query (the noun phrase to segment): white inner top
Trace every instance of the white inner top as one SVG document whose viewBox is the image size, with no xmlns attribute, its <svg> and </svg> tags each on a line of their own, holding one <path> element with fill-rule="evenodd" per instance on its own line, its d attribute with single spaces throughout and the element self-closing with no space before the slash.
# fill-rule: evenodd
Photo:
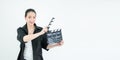
<svg viewBox="0 0 120 60">
<path fill-rule="evenodd" d="M 24 54 L 24 59 L 29 60 L 33 60 L 33 53 L 32 46 L 32 42 L 30 40 L 29 42 L 25 43 L 25 47 Z"/>
</svg>

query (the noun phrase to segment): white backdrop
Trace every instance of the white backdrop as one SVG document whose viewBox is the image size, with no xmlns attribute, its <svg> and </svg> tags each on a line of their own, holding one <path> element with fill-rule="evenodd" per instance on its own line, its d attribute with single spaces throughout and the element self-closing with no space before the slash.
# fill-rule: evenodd
<svg viewBox="0 0 120 60">
<path fill-rule="evenodd" d="M 0 0 L 0 60 L 16 60 L 19 50 L 19 43 L 16 38 L 17 34 L 17 33 L 16 29 L 20 26 L 23 26 L 25 23 L 24 16 L 25 10 L 29 8 L 33 8 L 36 10 L 37 14 L 37 22 L 36 20 L 37 25 L 38 25 L 43 27 L 47 25 L 52 17 L 56 17 L 55 21 L 51 27 L 51 29 L 62 28 L 63 38 L 65 43 L 64 44 L 62 47 L 58 47 L 51 49 L 48 51 L 43 50 L 44 60 L 120 60 L 120 1 L 118 0 Z"/>
</svg>

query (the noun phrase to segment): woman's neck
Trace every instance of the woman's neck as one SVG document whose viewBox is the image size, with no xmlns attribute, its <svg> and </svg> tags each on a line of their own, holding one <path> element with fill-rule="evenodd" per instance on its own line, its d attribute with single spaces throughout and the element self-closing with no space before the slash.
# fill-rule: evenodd
<svg viewBox="0 0 120 60">
<path fill-rule="evenodd" d="M 34 25 L 31 25 L 27 24 L 27 27 L 30 29 L 34 28 Z"/>
<path fill-rule="evenodd" d="M 27 24 L 27 28 L 29 33 L 33 33 L 34 31 L 34 25 L 31 25 Z"/>
</svg>

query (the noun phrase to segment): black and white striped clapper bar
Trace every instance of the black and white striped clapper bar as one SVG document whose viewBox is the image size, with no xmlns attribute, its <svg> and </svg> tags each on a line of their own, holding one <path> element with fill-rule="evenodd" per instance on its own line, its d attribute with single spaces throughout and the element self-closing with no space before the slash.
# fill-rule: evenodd
<svg viewBox="0 0 120 60">
<path fill-rule="evenodd" d="M 48 30 L 47 35 L 48 44 L 51 44 L 60 42 L 62 39 L 63 41 L 62 37 L 62 33 L 61 29 L 51 30 L 49 30 L 50 26 L 53 21 L 53 19 L 56 19 L 53 17 L 50 22 L 48 26 Z"/>
</svg>

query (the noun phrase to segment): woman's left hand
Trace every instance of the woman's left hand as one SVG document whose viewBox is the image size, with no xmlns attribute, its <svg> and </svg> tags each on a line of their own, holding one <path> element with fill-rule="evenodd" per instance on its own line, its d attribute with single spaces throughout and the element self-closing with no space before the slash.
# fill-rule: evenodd
<svg viewBox="0 0 120 60">
<path fill-rule="evenodd" d="M 48 45 L 47 48 L 48 49 L 50 49 L 57 46 L 61 46 L 65 43 L 64 42 L 62 39 L 60 42 Z"/>
<path fill-rule="evenodd" d="M 64 41 L 62 39 L 58 44 L 57 42 L 58 46 L 62 46 L 64 43 Z"/>
</svg>

